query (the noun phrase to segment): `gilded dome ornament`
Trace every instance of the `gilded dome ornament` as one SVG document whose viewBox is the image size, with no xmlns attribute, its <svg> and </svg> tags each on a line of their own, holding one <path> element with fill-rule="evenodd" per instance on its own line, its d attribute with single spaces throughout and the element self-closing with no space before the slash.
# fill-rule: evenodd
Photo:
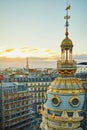
<svg viewBox="0 0 87 130">
<path fill-rule="evenodd" d="M 61 45 L 62 49 L 70 49 L 68 50 L 72 49 L 73 45 L 72 41 L 67 37 L 62 41 Z"/>
</svg>

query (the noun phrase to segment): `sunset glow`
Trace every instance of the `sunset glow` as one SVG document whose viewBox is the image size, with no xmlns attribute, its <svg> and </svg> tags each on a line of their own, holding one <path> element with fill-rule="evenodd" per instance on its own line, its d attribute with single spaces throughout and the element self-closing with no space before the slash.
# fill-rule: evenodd
<svg viewBox="0 0 87 130">
<path fill-rule="evenodd" d="M 10 48 L 5 50 L 1 50 L 0 53 L 0 57 L 4 57 L 2 56 L 9 58 L 15 58 L 19 57 L 23 58 L 28 57 L 34 57 L 43 58 L 54 59 L 58 57 L 58 53 L 53 50 L 48 49 L 44 50 L 45 49 L 40 49 L 29 47 L 25 47 L 23 48 L 16 49 Z"/>
</svg>

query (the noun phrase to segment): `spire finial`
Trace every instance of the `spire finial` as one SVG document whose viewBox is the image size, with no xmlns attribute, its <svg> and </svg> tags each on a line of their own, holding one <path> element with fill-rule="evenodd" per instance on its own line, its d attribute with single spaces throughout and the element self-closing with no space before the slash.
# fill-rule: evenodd
<svg viewBox="0 0 87 130">
<path fill-rule="evenodd" d="M 69 3 L 68 5 L 68 0 L 67 1 L 67 6 L 65 10 L 66 10 L 66 16 L 63 18 L 66 19 L 66 25 L 65 23 L 66 29 L 66 33 L 65 34 L 67 38 L 68 36 L 68 30 L 69 24 L 68 19 L 70 19 L 70 16 L 68 14 L 68 9 L 69 11 L 71 7 Z"/>
</svg>

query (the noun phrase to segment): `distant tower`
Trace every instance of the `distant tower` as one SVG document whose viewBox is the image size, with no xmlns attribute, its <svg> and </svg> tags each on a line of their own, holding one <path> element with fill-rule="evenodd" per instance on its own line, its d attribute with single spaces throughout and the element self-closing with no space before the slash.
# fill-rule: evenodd
<svg viewBox="0 0 87 130">
<path fill-rule="evenodd" d="M 26 59 L 26 69 L 29 70 L 29 68 L 28 57 Z"/>
<path fill-rule="evenodd" d="M 46 96 L 46 101 L 44 105 L 44 110 L 42 116 L 42 121 L 41 126 L 42 130 L 82 130 L 82 128 L 80 126 L 81 122 L 83 119 L 83 107 L 84 103 L 85 91 L 80 80 L 74 76 L 75 73 L 77 68 L 76 66 L 76 62 L 73 60 L 72 55 L 73 44 L 71 40 L 69 39 L 68 35 L 69 35 L 68 31 L 68 27 L 69 25 L 68 21 L 70 18 L 70 16 L 68 14 L 68 10 L 69 10 L 71 6 L 67 4 L 66 11 L 67 13 L 65 17 L 64 17 L 66 21 L 66 25 L 65 39 L 62 41 L 61 46 L 61 60 L 59 60 L 57 64 L 58 66 L 58 72 L 59 76 L 52 82 L 47 91 Z"/>
</svg>

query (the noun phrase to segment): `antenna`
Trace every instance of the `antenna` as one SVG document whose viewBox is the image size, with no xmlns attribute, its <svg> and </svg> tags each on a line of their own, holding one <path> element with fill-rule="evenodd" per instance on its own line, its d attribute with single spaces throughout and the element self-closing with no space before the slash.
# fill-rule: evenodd
<svg viewBox="0 0 87 130">
<path fill-rule="evenodd" d="M 72 5 L 68 4 L 68 0 L 66 2 L 66 4 L 67 6 L 65 10 L 66 10 L 66 16 L 63 18 L 66 19 L 66 25 L 65 23 L 66 28 L 66 32 L 65 34 L 68 38 L 68 30 L 69 24 L 68 19 L 69 21 L 70 17 L 68 14 L 68 10 L 70 10 L 71 6 Z"/>
</svg>

